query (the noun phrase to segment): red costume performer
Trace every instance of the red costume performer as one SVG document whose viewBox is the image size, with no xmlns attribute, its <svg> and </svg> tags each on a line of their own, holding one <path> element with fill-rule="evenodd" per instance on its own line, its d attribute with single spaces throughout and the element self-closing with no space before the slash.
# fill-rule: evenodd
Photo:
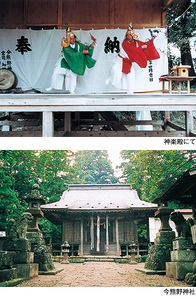
<svg viewBox="0 0 196 300">
<path fill-rule="evenodd" d="M 131 69 L 132 63 L 135 62 L 142 68 L 146 68 L 147 66 L 147 61 L 155 60 L 156 59 L 160 58 L 160 56 L 155 47 L 152 40 L 149 40 L 149 41 L 145 43 L 141 41 L 132 39 L 134 41 L 130 42 L 126 39 L 122 42 L 122 46 L 124 50 L 127 54 L 129 58 L 123 58 L 122 72 L 126 74 L 130 73 Z M 148 47 L 144 48 L 143 47 L 141 47 L 146 45 Z"/>
<path fill-rule="evenodd" d="M 155 47 L 153 42 L 154 36 L 152 35 L 152 39 L 145 42 L 140 41 L 140 37 L 139 34 L 135 33 L 133 29 L 132 24 L 130 24 L 123 42 L 121 51 L 115 59 L 110 73 L 110 77 L 106 80 L 106 84 L 110 83 L 115 87 L 122 90 L 126 90 L 128 94 L 133 94 L 135 89 L 135 70 L 136 64 L 141 68 L 147 68 L 147 61 L 155 60 L 161 58 Z M 150 111 L 136 111 L 136 120 L 151 120 L 151 116 Z M 153 130 L 153 127 L 150 125 L 137 125 L 135 130 Z"/>
</svg>

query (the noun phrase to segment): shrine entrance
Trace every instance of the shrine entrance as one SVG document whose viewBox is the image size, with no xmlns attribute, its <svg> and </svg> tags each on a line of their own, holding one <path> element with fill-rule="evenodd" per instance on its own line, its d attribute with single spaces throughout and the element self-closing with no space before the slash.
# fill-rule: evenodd
<svg viewBox="0 0 196 300">
<path fill-rule="evenodd" d="M 100 229 L 99 227 L 100 232 L 99 235 L 100 236 L 98 240 L 97 232 L 98 232 L 97 228 L 97 224 L 95 224 L 94 227 L 94 246 L 91 250 L 91 254 L 94 255 L 102 255 L 106 254 L 106 228 L 103 227 L 105 227 L 104 224 L 99 225 Z"/>
<path fill-rule="evenodd" d="M 60 201 L 44 205 L 42 207 L 45 217 L 57 224 L 62 224 L 62 242 L 67 241 L 73 250 L 77 247 L 77 251 L 76 255 L 82 256 L 89 255 L 103 256 L 104 255 L 110 256 L 114 255 L 121 256 L 121 246 L 127 246 L 133 241 L 138 245 L 138 235 L 137 228 L 138 224 L 147 223 L 148 216 L 153 216 L 156 209 L 157 211 L 157 204 L 147 203 L 139 199 L 137 192 L 128 185 L 122 184 L 112 184 L 100 185 L 102 184 L 88 185 L 74 184 L 69 186 L 63 194 Z M 71 251 L 71 255 L 75 255 L 75 251 Z"/>
</svg>

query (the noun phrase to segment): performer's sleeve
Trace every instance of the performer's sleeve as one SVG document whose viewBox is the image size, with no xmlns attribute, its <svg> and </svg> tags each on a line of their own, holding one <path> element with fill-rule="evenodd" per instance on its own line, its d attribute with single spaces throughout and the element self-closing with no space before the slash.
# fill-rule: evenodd
<svg viewBox="0 0 196 300">
<path fill-rule="evenodd" d="M 89 47 L 89 54 L 87 55 L 85 55 L 86 60 L 86 64 L 88 68 L 90 68 L 94 67 L 94 66 L 96 62 L 97 61 L 92 58 L 92 57 L 94 49 L 94 47 L 93 49 L 90 45 Z"/>
<path fill-rule="evenodd" d="M 128 56 L 131 62 L 135 62 L 142 68 L 146 68 L 147 64 L 147 59 L 145 51 L 144 52 L 141 46 L 145 43 L 141 42 L 139 42 L 139 47 L 137 47 L 130 45 L 125 39 L 122 44 L 123 49 L 124 49 Z"/>
<path fill-rule="evenodd" d="M 145 49 L 145 53 L 148 61 L 153 60 L 159 59 L 160 57 L 160 56 L 154 45 L 153 41 L 151 40 L 146 43 L 147 44 L 147 48 Z"/>
</svg>

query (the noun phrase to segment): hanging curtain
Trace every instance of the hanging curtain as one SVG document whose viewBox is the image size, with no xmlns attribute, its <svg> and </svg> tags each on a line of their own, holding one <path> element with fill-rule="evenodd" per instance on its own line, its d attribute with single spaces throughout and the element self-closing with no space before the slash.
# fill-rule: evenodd
<svg viewBox="0 0 196 300">
<path fill-rule="evenodd" d="M 94 247 L 94 228 L 93 215 L 91 217 L 91 251 Z"/>
<path fill-rule="evenodd" d="M 98 214 L 97 219 L 97 252 L 101 251 L 100 250 L 100 218 Z"/>
<path fill-rule="evenodd" d="M 65 30 L 39 30 L 39 31 L 28 29 L 0 29 L 0 35 L 1 39 L 0 46 L 0 68 L 6 68 L 11 67 L 18 79 L 18 87 L 21 87 L 24 91 L 34 89 L 46 93 L 46 88 L 50 87 L 51 79 L 55 65 L 61 56 L 61 40 L 65 33 Z M 109 93 L 121 91 L 120 88 L 116 88 L 111 85 L 106 85 L 105 81 L 110 76 L 110 72 L 112 68 L 113 62 L 118 56 L 115 40 L 119 42 L 120 48 L 125 36 L 126 29 L 106 29 L 102 30 L 76 30 L 74 32 L 81 42 L 91 44 L 90 32 L 97 40 L 97 45 L 94 49 L 92 58 L 96 60 L 95 66 L 90 69 L 86 69 L 84 76 L 78 76 L 77 83 L 76 93 Z M 168 73 L 167 42 L 167 38 L 165 34 L 166 28 L 156 28 L 159 32 L 154 42 L 156 48 L 162 58 L 151 62 L 145 70 L 136 65 L 135 72 L 135 92 L 162 90 L 162 84 L 159 80 L 160 76 Z M 148 29 L 143 28 L 136 31 L 141 35 L 142 42 L 152 37 L 151 36 Z M 121 75 L 121 69 L 119 74 Z"/>
</svg>

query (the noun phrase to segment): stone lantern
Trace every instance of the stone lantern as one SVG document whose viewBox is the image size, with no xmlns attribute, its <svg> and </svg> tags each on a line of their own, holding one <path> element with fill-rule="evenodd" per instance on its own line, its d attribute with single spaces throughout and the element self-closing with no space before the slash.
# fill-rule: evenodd
<svg viewBox="0 0 196 300">
<path fill-rule="evenodd" d="M 137 252 L 137 243 L 133 242 L 135 241 L 133 239 L 131 243 L 129 246 L 130 247 L 131 259 L 130 264 L 136 264 L 137 263 L 135 259 L 135 256 Z"/>
<path fill-rule="evenodd" d="M 55 268 L 52 259 L 51 251 L 51 247 L 45 245 L 45 241 L 41 232 L 38 225 L 39 218 L 43 217 L 45 215 L 44 214 L 41 210 L 41 205 L 46 203 L 45 202 L 45 201 L 40 193 L 38 184 L 34 184 L 30 193 L 26 194 L 25 201 L 29 204 L 27 210 L 26 208 L 26 212 L 30 212 L 33 217 L 33 219 L 27 231 L 27 238 L 30 240 L 31 244 L 31 249 L 34 253 L 35 262 L 40 264 L 39 265 L 39 272 L 43 271 L 44 272 L 52 270 L 56 269 Z"/>
<path fill-rule="evenodd" d="M 39 186 L 38 184 L 34 184 L 30 193 L 25 196 L 26 199 L 24 200 L 28 203 L 28 207 L 26 211 L 32 214 L 33 218 L 32 222 L 29 227 L 28 230 L 28 231 L 32 231 L 36 232 L 37 231 L 39 232 L 40 230 L 38 226 L 39 217 L 40 218 L 44 216 L 44 214 L 41 210 L 41 205 L 44 204 L 45 204 L 45 200 L 44 200 L 42 195 L 40 195 Z"/>
<path fill-rule="evenodd" d="M 68 255 L 70 246 L 66 240 L 61 246 L 61 251 L 63 255 L 63 261 L 60 263 L 64 264 L 68 264 L 69 263 L 68 259 Z"/>
</svg>

